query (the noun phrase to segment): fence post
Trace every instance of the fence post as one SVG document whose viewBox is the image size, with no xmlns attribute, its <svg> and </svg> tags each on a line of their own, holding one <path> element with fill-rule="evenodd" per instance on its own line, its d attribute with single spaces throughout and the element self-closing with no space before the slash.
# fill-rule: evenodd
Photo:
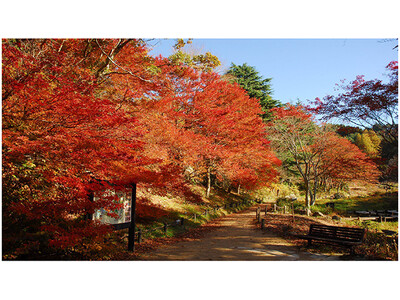
<svg viewBox="0 0 400 300">
<path fill-rule="evenodd" d="M 259 207 L 257 207 L 256 212 L 256 218 L 258 221 L 259 222 L 260 222 L 261 212 L 261 208 Z"/>
<path fill-rule="evenodd" d="M 277 205 L 275 203 L 273 207 L 274 211 L 275 213 L 277 210 Z"/>
<path fill-rule="evenodd" d="M 284 209 L 284 214 L 288 213 L 287 212 L 287 206 L 285 204 Z"/>
<path fill-rule="evenodd" d="M 295 220 L 294 207 L 293 201 L 292 203 L 292 207 L 291 205 L 292 211 L 292 221 L 294 224 Z"/>
<path fill-rule="evenodd" d="M 164 228 L 163 228 L 165 235 L 167 232 L 167 224 L 168 223 L 164 222 Z"/>
<path fill-rule="evenodd" d="M 194 219 L 195 223 L 197 220 L 197 216 L 198 215 L 194 214 Z"/>
<path fill-rule="evenodd" d="M 265 229 L 266 218 L 265 220 L 265 218 L 261 220 L 261 229 Z"/>
<path fill-rule="evenodd" d="M 138 232 L 138 243 L 141 243 L 142 239 L 142 229 L 139 229 Z"/>
</svg>

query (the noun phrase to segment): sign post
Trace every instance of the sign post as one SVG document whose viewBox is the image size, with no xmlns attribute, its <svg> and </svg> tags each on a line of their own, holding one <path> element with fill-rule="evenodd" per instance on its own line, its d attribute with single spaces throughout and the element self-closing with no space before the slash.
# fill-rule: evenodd
<svg viewBox="0 0 400 300">
<path fill-rule="evenodd" d="M 134 252 L 135 248 L 135 221 L 136 213 L 135 215 L 136 207 L 136 183 L 132 183 L 131 186 L 132 190 L 131 199 L 131 209 L 130 214 L 131 212 L 129 229 L 128 240 L 128 251 Z"/>
</svg>

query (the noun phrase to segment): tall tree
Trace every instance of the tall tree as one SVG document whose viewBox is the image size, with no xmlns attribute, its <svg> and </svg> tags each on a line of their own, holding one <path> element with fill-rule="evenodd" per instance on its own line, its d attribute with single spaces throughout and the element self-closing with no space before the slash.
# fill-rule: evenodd
<svg viewBox="0 0 400 300">
<path fill-rule="evenodd" d="M 227 178 L 237 187 L 241 185 L 248 188 L 263 184 L 268 184 L 276 175 L 275 166 L 280 163 L 272 153 L 266 140 L 263 123 L 260 117 L 261 109 L 257 100 L 248 96 L 237 84 L 231 84 L 223 80 L 216 74 L 202 72 L 199 76 L 200 80 L 185 108 L 181 110 L 181 119 L 180 126 L 191 133 L 193 158 L 192 165 L 198 174 L 204 176 L 207 188 L 207 195 L 209 195 L 213 178 Z M 187 83 L 192 84 L 193 80 Z"/>
<path fill-rule="evenodd" d="M 311 150 L 310 146 L 314 144 L 316 137 L 315 133 L 318 128 L 312 119 L 311 114 L 308 114 L 303 107 L 290 105 L 272 109 L 273 116 L 271 121 L 267 123 L 267 132 L 270 139 L 275 150 L 279 155 L 278 157 L 285 161 L 293 161 L 295 167 L 303 180 L 305 188 L 305 204 L 308 210 L 310 208 L 311 202 L 309 197 L 312 185 L 313 171 L 313 166 L 316 153 Z"/>
<path fill-rule="evenodd" d="M 307 112 L 304 107 L 288 105 L 287 106 L 273 109 L 273 119 L 267 125 L 267 131 L 275 150 L 280 154 L 278 155 L 286 160 L 294 161 L 294 164 L 304 183 L 305 189 L 305 203 L 308 210 L 315 202 L 317 190 L 327 178 L 340 183 L 354 179 L 375 180 L 377 176 L 378 172 L 374 163 L 352 143 L 346 139 L 338 136 L 331 131 L 329 127 L 325 126 L 319 126 L 315 123 L 311 114 Z"/>
<path fill-rule="evenodd" d="M 88 192 L 106 188 L 95 179 L 102 179 L 112 182 L 121 179 L 121 174 L 126 174 L 125 178 L 137 178 L 152 161 L 141 155 L 140 127 L 137 123 L 137 118 L 115 104 L 118 99 L 104 96 L 99 88 L 98 71 L 103 68 L 104 56 L 101 55 L 99 46 L 93 45 L 91 53 L 88 49 L 89 42 L 84 40 L 3 40 L 3 89 L 2 114 L 3 192 L 3 236 L 9 245 L 17 235 L 12 233 L 18 232 L 22 235 L 16 244 L 17 248 L 35 246 L 37 242 L 31 238 L 41 231 L 49 244 L 60 247 L 67 247 L 80 242 L 87 237 L 93 237 L 103 228 L 85 220 L 81 216 L 92 212 L 97 208 L 102 207 L 111 211 L 119 205 L 113 199 L 93 203 L 88 197 Z M 110 40 L 99 42 L 108 52 L 116 47 L 120 41 Z M 142 49 L 135 45 L 131 45 L 140 57 Z"/>
<path fill-rule="evenodd" d="M 147 145 L 148 130 L 143 121 L 146 117 L 145 104 L 156 101 L 170 91 L 170 86 L 166 85 L 168 74 L 159 72 L 162 65 L 169 61 L 151 58 L 143 41 L 138 40 L 92 40 L 3 40 L 2 47 L 3 58 L 2 103 L 3 211 L 3 243 L 21 250 L 37 246 L 40 239 L 55 247 L 65 248 L 78 245 L 87 238 L 94 238 L 107 228 L 82 217 L 100 208 L 107 209 L 110 213 L 122 205 L 113 197 L 92 202 L 87 193 L 103 190 L 112 185 L 116 190 L 125 183 L 134 182 L 150 183 L 155 186 L 171 186 L 182 187 L 182 175 L 170 161 L 156 155 Z"/>
<path fill-rule="evenodd" d="M 271 82 L 272 78 L 265 78 L 264 80 L 255 67 L 249 66 L 245 63 L 242 65 L 235 65 L 233 62 L 226 74 L 229 79 L 230 80 L 239 84 L 242 88 L 246 90 L 248 94 L 251 98 L 255 98 L 259 100 L 263 113 L 262 115 L 263 119 L 268 119 L 270 116 L 269 111 L 273 108 L 280 105 L 279 101 L 272 98 L 272 92 Z"/>
<path fill-rule="evenodd" d="M 338 189 L 344 184 L 354 180 L 358 180 L 367 183 L 376 182 L 380 173 L 375 163 L 355 145 L 345 138 L 338 136 L 332 132 L 327 132 L 321 143 L 323 146 L 323 150 L 318 172 L 323 180 L 329 179 Z"/>
</svg>

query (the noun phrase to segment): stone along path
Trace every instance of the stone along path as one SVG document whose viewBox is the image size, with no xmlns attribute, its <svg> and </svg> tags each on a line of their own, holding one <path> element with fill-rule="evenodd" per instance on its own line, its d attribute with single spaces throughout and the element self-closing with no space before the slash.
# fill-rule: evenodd
<svg viewBox="0 0 400 300">
<path fill-rule="evenodd" d="M 255 212 L 255 208 L 251 208 L 242 212 L 226 216 L 219 219 L 219 227 L 213 231 L 205 233 L 202 238 L 192 241 L 178 242 L 172 245 L 164 246 L 154 251 L 140 256 L 139 260 L 185 260 L 194 261 L 199 260 L 230 261 L 242 260 L 246 261 L 265 260 L 277 261 L 280 260 L 292 261 L 299 260 L 339 260 L 339 256 L 331 256 L 300 251 L 298 247 L 286 240 L 270 232 L 261 230 L 254 225 Z"/>
</svg>

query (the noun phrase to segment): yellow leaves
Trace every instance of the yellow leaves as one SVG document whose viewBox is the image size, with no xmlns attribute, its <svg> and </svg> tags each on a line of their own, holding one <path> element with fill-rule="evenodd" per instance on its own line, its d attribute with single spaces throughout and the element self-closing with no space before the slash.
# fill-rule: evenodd
<svg viewBox="0 0 400 300">
<path fill-rule="evenodd" d="M 209 72 L 221 65 L 221 63 L 217 56 L 214 55 L 207 51 L 205 54 L 200 54 L 190 53 L 190 51 L 184 51 L 183 48 L 186 44 L 191 44 L 191 38 L 186 42 L 182 39 L 178 39 L 176 44 L 174 45 L 175 53 L 169 56 L 169 60 L 174 64 L 183 64 L 190 67 L 207 72 Z"/>
<path fill-rule="evenodd" d="M 355 142 L 358 147 L 370 157 L 373 158 L 377 158 L 379 155 L 381 147 L 380 145 L 381 141 L 381 138 L 372 130 L 364 130 L 361 134 L 357 134 L 355 138 Z"/>
<path fill-rule="evenodd" d="M 185 43 L 184 39 L 179 38 L 173 47 L 174 49 L 178 51 L 179 50 L 185 46 L 187 44 L 191 44 L 193 39 L 191 38 L 189 38 Z"/>
</svg>

